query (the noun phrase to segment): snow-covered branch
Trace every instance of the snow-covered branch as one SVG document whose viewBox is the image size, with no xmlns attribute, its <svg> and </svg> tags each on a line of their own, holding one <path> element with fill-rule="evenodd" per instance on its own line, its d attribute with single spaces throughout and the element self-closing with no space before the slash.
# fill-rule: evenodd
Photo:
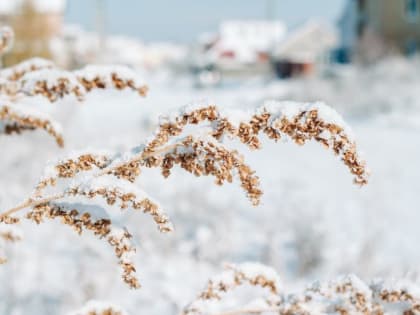
<svg viewBox="0 0 420 315">
<path fill-rule="evenodd" d="M 12 134 L 14 133 L 19 134 L 25 131 L 39 129 L 44 130 L 54 138 L 59 146 L 63 146 L 64 142 L 59 124 L 55 122 L 47 115 L 40 113 L 25 106 L 20 106 L 7 102 L 0 101 L 0 134 Z"/>
</svg>

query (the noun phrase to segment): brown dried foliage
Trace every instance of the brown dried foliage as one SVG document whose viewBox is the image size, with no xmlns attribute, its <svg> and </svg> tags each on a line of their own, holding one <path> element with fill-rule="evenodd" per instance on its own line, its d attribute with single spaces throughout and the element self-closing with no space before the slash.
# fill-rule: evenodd
<svg viewBox="0 0 420 315">
<path fill-rule="evenodd" d="M 41 204 L 36 206 L 27 214 L 27 218 L 39 224 L 45 219 L 61 219 L 62 223 L 71 227 L 78 233 L 81 234 L 85 229 L 92 232 L 101 239 L 105 239 L 114 249 L 115 254 L 119 260 L 123 272 L 122 276 L 124 281 L 132 288 L 139 288 L 140 285 L 135 275 L 136 269 L 132 261 L 123 257 L 126 255 L 131 255 L 136 249 L 130 244 L 131 235 L 126 231 L 120 235 L 114 234 L 111 220 L 105 219 L 93 220 L 90 213 L 81 213 L 76 209 L 69 210 L 64 206 L 50 202 L 50 203 Z"/>
<path fill-rule="evenodd" d="M 50 120 L 42 118 L 32 115 L 23 114 L 15 110 L 12 106 L 2 105 L 0 108 L 0 121 L 4 126 L 4 134 L 11 134 L 15 133 L 19 134 L 24 131 L 31 130 L 40 129 L 44 130 L 53 137 L 55 138 L 57 144 L 61 147 L 65 144 L 62 136 Z"/>
<path fill-rule="evenodd" d="M 331 149 L 335 154 L 340 156 L 342 160 L 354 176 L 357 184 L 363 185 L 367 183 L 367 173 L 364 161 L 360 160 L 357 153 L 355 144 L 344 131 L 343 127 L 336 124 L 324 121 L 318 114 L 318 109 L 302 111 L 291 119 L 284 117 L 277 117 L 272 113 L 263 107 L 262 110 L 257 110 L 255 114 L 250 117 L 249 121 L 243 122 L 237 127 L 229 121 L 229 117 L 222 117 L 216 106 L 210 105 L 189 112 L 179 116 L 174 121 L 161 123 L 160 128 L 155 137 L 149 144 L 145 151 L 153 152 L 157 148 L 167 143 L 173 137 L 181 134 L 187 125 L 196 125 L 205 122 L 212 122 L 212 136 L 220 141 L 225 134 L 238 139 L 243 143 L 247 145 L 250 149 L 261 149 L 261 143 L 259 137 L 260 133 L 266 134 L 268 138 L 276 141 L 280 140 L 283 136 L 288 136 L 297 144 L 302 145 L 311 140 L 315 140 L 327 148 Z M 326 139 L 324 135 L 326 131 L 329 133 L 330 137 Z"/>
</svg>

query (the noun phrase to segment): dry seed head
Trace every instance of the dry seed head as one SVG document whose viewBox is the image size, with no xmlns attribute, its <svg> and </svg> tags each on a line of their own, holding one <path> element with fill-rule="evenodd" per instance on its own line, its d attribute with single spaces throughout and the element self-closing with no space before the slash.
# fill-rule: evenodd
<svg viewBox="0 0 420 315">
<path fill-rule="evenodd" d="M 64 160 L 60 160 L 54 163 L 51 167 L 47 167 L 45 171 L 46 174 L 35 187 L 34 197 L 38 197 L 42 195 L 44 189 L 49 186 L 55 186 L 55 185 L 59 179 L 69 179 L 73 178 L 78 174 L 82 172 L 86 172 L 95 169 L 101 170 L 110 164 L 110 159 L 108 155 L 101 153 L 98 154 L 94 153 L 82 153 L 80 154 L 75 154 L 75 157 L 71 157 Z"/>
<path fill-rule="evenodd" d="M 114 88 L 118 90 L 130 89 L 136 92 L 141 96 L 146 96 L 148 89 L 147 85 L 140 79 L 139 79 L 137 74 L 129 68 L 120 66 L 88 66 L 80 70 L 74 72 L 74 73 L 78 80 L 84 87 L 87 92 L 97 89 L 105 89 Z"/>
<path fill-rule="evenodd" d="M 21 240 L 22 238 L 21 234 L 16 232 L 12 230 L 3 230 L 3 232 L 0 228 L 0 239 L 3 239 L 4 241 L 11 242 L 16 242 Z"/>
<path fill-rule="evenodd" d="M 68 95 L 74 95 L 77 99 L 81 101 L 85 95 L 83 86 L 79 82 L 75 76 L 70 72 L 53 69 L 44 69 L 28 73 L 20 79 L 20 91 L 27 95 L 34 96 L 39 95 L 47 98 L 50 102 L 54 102 Z"/>
<path fill-rule="evenodd" d="M 29 130 L 42 129 L 55 138 L 57 144 L 61 147 L 63 146 L 64 142 L 60 129 L 56 123 L 55 123 L 47 117 L 26 109 L 14 106 L 15 105 L 0 105 L 0 133 L 11 134 L 15 133 L 20 134 L 21 132 Z"/>
<path fill-rule="evenodd" d="M 0 28 L 0 56 L 8 52 L 12 49 L 14 40 L 14 33 L 13 29 L 7 26 L 4 26 Z"/>
<path fill-rule="evenodd" d="M 349 129 L 338 114 L 326 105 L 319 103 L 310 103 L 306 104 L 286 102 L 265 102 L 267 103 L 253 111 L 219 110 L 215 105 L 200 105 L 183 108 L 178 112 L 162 119 L 154 138 L 149 143 L 146 149 L 147 152 L 153 152 L 170 141 L 172 137 L 179 136 L 184 130 L 187 125 L 195 125 L 207 123 L 212 131 L 211 135 L 218 140 L 222 140 L 225 135 L 238 139 L 252 149 L 261 149 L 260 134 L 264 133 L 270 139 L 277 141 L 284 137 L 292 139 L 296 144 L 303 145 L 308 141 L 313 140 L 330 149 L 339 156 L 354 176 L 356 184 L 366 185 L 368 176 L 364 161 L 359 158 L 354 141 L 349 133 Z"/>
<path fill-rule="evenodd" d="M 69 188 L 66 192 L 66 196 L 81 196 L 89 199 L 93 199 L 97 197 L 103 198 L 106 202 L 108 206 L 116 206 L 122 210 L 129 208 L 136 210 L 141 210 L 145 213 L 151 215 L 158 227 L 159 231 L 164 233 L 173 231 L 173 227 L 168 217 L 157 203 L 153 201 L 142 191 L 130 183 L 118 183 L 112 176 L 106 175 L 101 177 L 93 179 L 91 182 L 86 183 Z"/>
<path fill-rule="evenodd" d="M 11 67 L 0 70 L 0 77 L 8 81 L 18 81 L 28 73 L 46 69 L 52 69 L 56 68 L 55 64 L 51 61 L 43 58 L 36 57 L 32 58 L 26 60 Z"/>
<path fill-rule="evenodd" d="M 89 212 L 81 213 L 76 209 L 71 209 L 66 205 L 50 202 L 36 206 L 27 214 L 27 218 L 39 224 L 46 219 L 60 219 L 63 224 L 68 225 L 74 229 L 78 234 L 82 234 L 84 230 L 88 230 L 92 232 L 101 239 L 106 239 L 113 249 L 121 267 L 123 280 L 132 288 L 140 288 L 139 282 L 135 275 L 136 269 L 132 259 L 136 251 L 130 240 L 131 236 L 127 231 L 113 227 L 111 220 L 102 218 L 103 219 L 94 220 Z"/>
<path fill-rule="evenodd" d="M 8 243 L 14 243 L 19 241 L 22 240 L 23 236 L 22 232 L 20 229 L 13 225 L 5 225 L 12 222 L 3 221 L 5 222 L 0 221 L 0 265 L 4 264 L 8 261 L 7 260 L 3 255 L 2 250 L 2 245 L 4 245 Z"/>
<path fill-rule="evenodd" d="M 243 162 L 243 157 L 235 150 L 229 150 L 224 146 L 211 137 L 199 138 L 188 136 L 171 151 L 163 155 L 161 166 L 162 173 L 165 177 L 169 176 L 172 168 L 177 164 L 185 170 L 197 176 L 206 176 L 213 175 L 216 179 L 216 184 L 221 185 L 225 182 L 232 182 L 236 171 L 241 182 L 241 186 L 246 192 L 248 197 L 255 206 L 259 203 L 262 192 L 259 187 L 259 179 L 251 168 Z"/>
<path fill-rule="evenodd" d="M 138 76 L 134 71 L 122 66 L 89 66 L 83 69 L 74 71 L 69 71 L 59 70 L 53 63 L 43 59 L 38 58 L 34 58 L 12 67 L 0 71 L 0 91 L 12 98 L 16 98 L 19 96 L 43 96 L 51 102 L 55 102 L 69 95 L 75 96 L 79 101 L 83 101 L 86 94 L 94 90 L 101 89 L 109 89 L 113 88 L 119 90 L 130 89 L 142 96 L 146 96 L 148 90 L 147 86 Z"/>
</svg>

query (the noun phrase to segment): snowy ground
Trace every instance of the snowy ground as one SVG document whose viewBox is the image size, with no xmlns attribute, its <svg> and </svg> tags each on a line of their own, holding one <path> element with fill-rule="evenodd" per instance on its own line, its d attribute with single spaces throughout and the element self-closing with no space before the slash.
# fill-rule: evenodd
<svg viewBox="0 0 420 315">
<path fill-rule="evenodd" d="M 160 235 L 149 220 L 139 213 L 127 213 L 124 220 L 134 234 L 139 249 L 137 259 L 143 289 L 131 292 L 120 280 L 119 270 L 112 252 L 99 241 L 86 235 L 80 238 L 68 228 L 52 221 L 39 226 L 24 224 L 25 240 L 7 249 L 10 263 L 0 268 L 0 314 L 24 315 L 35 314 L 65 314 L 92 299 L 108 300 L 124 307 L 132 314 L 175 314 L 190 301 L 210 276 L 219 271 L 223 262 L 258 261 L 273 266 L 282 276 L 285 285 L 295 288 L 310 280 L 331 278 L 344 273 L 355 273 L 363 279 L 405 277 L 416 280 L 419 274 L 420 253 L 417 246 L 420 235 L 417 190 L 420 176 L 418 139 L 420 135 L 420 89 L 419 62 L 406 63 L 400 60 L 391 60 L 372 69 L 362 71 L 352 68 L 331 70 L 326 77 L 280 82 L 267 82 L 260 80 L 205 90 L 194 90 L 189 79 L 157 74 L 147 78 L 151 91 L 146 100 L 129 93 L 119 94 L 113 92 L 90 95 L 86 104 L 65 103 L 44 106 L 63 124 L 67 146 L 61 151 L 44 132 L 0 138 L 0 210 L 18 202 L 30 192 L 48 160 L 73 150 L 92 148 L 114 150 L 124 150 L 136 145 L 153 130 L 158 114 L 205 97 L 221 106 L 255 106 L 267 99 L 322 100 L 339 109 L 353 128 L 372 173 L 370 184 L 361 189 L 352 185 L 352 178 L 340 162 L 327 151 L 315 144 L 300 147 L 287 143 L 282 144 L 264 143 L 264 151 L 246 154 L 249 163 L 258 171 L 265 193 L 261 207 L 253 208 L 235 183 L 221 188 L 212 184 L 212 179 L 198 179 L 180 171 L 165 182 L 157 172 L 145 173 L 139 184 L 161 200 L 177 227 L 172 235 Z"/>
</svg>

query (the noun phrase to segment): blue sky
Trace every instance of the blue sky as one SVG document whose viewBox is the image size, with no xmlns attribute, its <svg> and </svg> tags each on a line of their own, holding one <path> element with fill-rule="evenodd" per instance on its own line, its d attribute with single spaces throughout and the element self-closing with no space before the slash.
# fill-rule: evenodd
<svg viewBox="0 0 420 315">
<path fill-rule="evenodd" d="M 124 34 L 138 37 L 146 41 L 157 40 L 165 40 L 190 42 L 196 38 L 201 32 L 214 31 L 222 20 L 229 19 L 256 19 L 263 18 L 267 15 L 266 4 L 268 0 L 127 0 L 101 0 L 106 3 L 107 11 L 107 32 L 114 34 Z M 271 15 L 284 21 L 288 26 L 292 27 L 312 17 L 325 19 L 334 22 L 339 16 L 343 6 L 344 0 L 270 0 L 276 3 L 274 11 Z M 69 0 L 66 18 L 68 22 L 81 24 L 89 30 L 93 29 L 95 22 L 95 6 L 96 0 Z"/>
</svg>

